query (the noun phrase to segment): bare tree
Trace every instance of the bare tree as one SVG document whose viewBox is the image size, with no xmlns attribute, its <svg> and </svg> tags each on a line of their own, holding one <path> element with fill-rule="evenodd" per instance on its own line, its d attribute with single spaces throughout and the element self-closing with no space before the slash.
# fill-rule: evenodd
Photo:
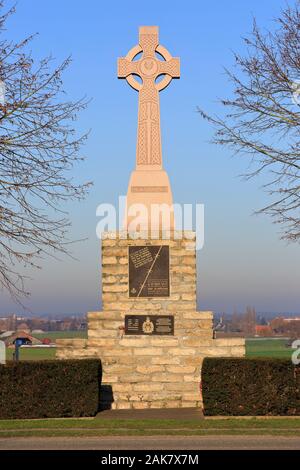
<svg viewBox="0 0 300 470">
<path fill-rule="evenodd" d="M 77 185 L 68 173 L 76 162 L 82 159 L 78 153 L 86 135 L 78 137 L 70 123 L 76 119 L 76 113 L 86 107 L 86 98 L 73 102 L 66 99 L 62 86 L 62 74 L 70 63 L 70 57 L 52 71 L 51 56 L 35 63 L 28 49 L 28 43 L 32 40 L 32 36 L 18 43 L 10 42 L 4 38 L 6 20 L 15 11 L 12 9 L 0 15 L 0 92 L 1 96 L 0 115 L 0 286 L 8 290 L 15 299 L 19 299 L 28 294 L 24 284 L 26 267 L 39 267 L 41 257 L 46 254 L 54 256 L 56 252 L 67 253 L 66 231 L 69 225 L 67 214 L 61 210 L 60 204 L 66 201 L 83 198 L 86 194 L 89 184 Z M 0 2 L 0 8 L 3 13 L 4 2 Z"/>
<path fill-rule="evenodd" d="M 211 116 L 200 110 L 201 115 L 215 125 L 214 143 L 231 147 L 236 153 L 250 156 L 250 170 L 245 176 L 251 178 L 267 171 L 270 179 L 264 187 L 271 197 L 271 202 L 256 212 L 270 215 L 274 222 L 282 225 L 281 238 L 296 242 L 300 242 L 300 77 L 300 4 L 298 0 L 293 7 L 287 6 L 275 21 L 275 32 L 262 33 L 254 20 L 252 32 L 248 38 L 244 39 L 247 51 L 244 56 L 235 54 L 235 71 L 226 70 L 226 74 L 233 85 L 234 90 L 233 99 L 220 100 L 225 110 L 225 117 Z"/>
</svg>

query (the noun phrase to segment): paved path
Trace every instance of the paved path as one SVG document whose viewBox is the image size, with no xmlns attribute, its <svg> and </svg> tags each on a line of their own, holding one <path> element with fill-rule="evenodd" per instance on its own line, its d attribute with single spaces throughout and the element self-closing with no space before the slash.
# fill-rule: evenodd
<svg viewBox="0 0 300 470">
<path fill-rule="evenodd" d="M 0 438 L 0 449 L 3 450 L 218 450 L 250 450 L 254 449 L 261 450 L 300 450 L 300 437 L 262 436 L 166 436 L 144 436 L 120 437 L 114 436 L 112 437 L 84 438 L 63 437 L 57 438 Z"/>
<path fill-rule="evenodd" d="M 118 410 L 106 410 L 102 411 L 97 414 L 96 419 L 132 419 L 136 420 L 149 419 L 165 419 L 188 420 L 197 420 L 204 419 L 203 413 L 201 408 L 166 408 L 162 409 L 146 409 L 136 410 L 132 409 Z"/>
</svg>

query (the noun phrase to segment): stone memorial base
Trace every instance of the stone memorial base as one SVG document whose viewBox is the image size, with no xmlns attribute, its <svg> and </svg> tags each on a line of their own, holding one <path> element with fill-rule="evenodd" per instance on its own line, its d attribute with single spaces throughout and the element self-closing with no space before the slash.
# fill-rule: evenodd
<svg viewBox="0 0 300 470">
<path fill-rule="evenodd" d="M 88 313 L 88 332 L 87 339 L 65 339 L 57 340 L 57 358 L 64 359 L 100 357 L 103 369 L 101 401 L 101 408 L 123 409 L 166 408 L 202 406 L 200 383 L 202 361 L 206 356 L 245 356 L 245 340 L 240 338 L 222 339 L 213 339 L 212 312 L 196 310 L 196 253 L 195 232 L 185 232 L 180 239 L 176 239 L 178 232 L 174 232 L 171 239 L 166 240 L 162 238 L 156 240 L 124 238 L 124 233 L 105 233 L 102 240 L 102 289 L 103 311 Z M 141 292 L 136 291 L 134 282 L 139 275 L 141 280 Z M 141 247 L 142 251 L 133 257 L 129 247 Z M 164 257 L 160 258 L 159 247 L 164 247 Z M 143 271 L 144 267 L 143 262 L 151 266 L 150 270 Z M 166 266 L 166 252 L 169 262 Z M 150 250 L 146 247 L 158 247 Z M 163 266 L 158 265 L 162 259 Z M 129 252 L 131 257 L 129 264 Z M 137 295 L 148 295 L 143 297 Z"/>
</svg>

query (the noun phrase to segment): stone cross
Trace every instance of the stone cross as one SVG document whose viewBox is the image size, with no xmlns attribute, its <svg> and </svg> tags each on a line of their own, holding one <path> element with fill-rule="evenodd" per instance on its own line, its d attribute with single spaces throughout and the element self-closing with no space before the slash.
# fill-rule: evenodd
<svg viewBox="0 0 300 470">
<path fill-rule="evenodd" d="M 170 54 L 163 46 L 159 45 L 158 32 L 158 27 L 154 26 L 143 26 L 139 28 L 139 44 L 132 48 L 125 57 L 118 59 L 118 78 L 125 78 L 131 87 L 139 92 L 138 125 L 136 160 L 137 169 L 145 170 L 150 169 L 162 169 L 162 164 L 161 137 L 160 126 L 159 92 L 168 86 L 173 78 L 180 78 L 180 65 L 179 58 L 173 58 Z M 142 52 L 141 59 L 134 61 L 134 58 Z M 135 76 L 141 77 L 142 83 L 137 80 Z M 160 81 L 156 80 L 161 76 L 164 76 Z M 164 59 L 160 61 L 157 55 Z"/>
</svg>

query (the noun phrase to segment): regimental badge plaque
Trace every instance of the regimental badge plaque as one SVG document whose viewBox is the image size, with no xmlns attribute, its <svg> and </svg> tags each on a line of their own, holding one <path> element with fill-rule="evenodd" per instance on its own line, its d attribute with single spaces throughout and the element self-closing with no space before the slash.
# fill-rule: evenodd
<svg viewBox="0 0 300 470">
<path fill-rule="evenodd" d="M 129 252 L 129 297 L 170 297 L 169 274 L 169 246 L 165 245 L 160 245 L 156 246 L 153 245 L 149 246 L 128 246 Z"/>
<path fill-rule="evenodd" d="M 125 335 L 174 335 L 174 316 L 170 315 L 125 315 Z"/>
</svg>

